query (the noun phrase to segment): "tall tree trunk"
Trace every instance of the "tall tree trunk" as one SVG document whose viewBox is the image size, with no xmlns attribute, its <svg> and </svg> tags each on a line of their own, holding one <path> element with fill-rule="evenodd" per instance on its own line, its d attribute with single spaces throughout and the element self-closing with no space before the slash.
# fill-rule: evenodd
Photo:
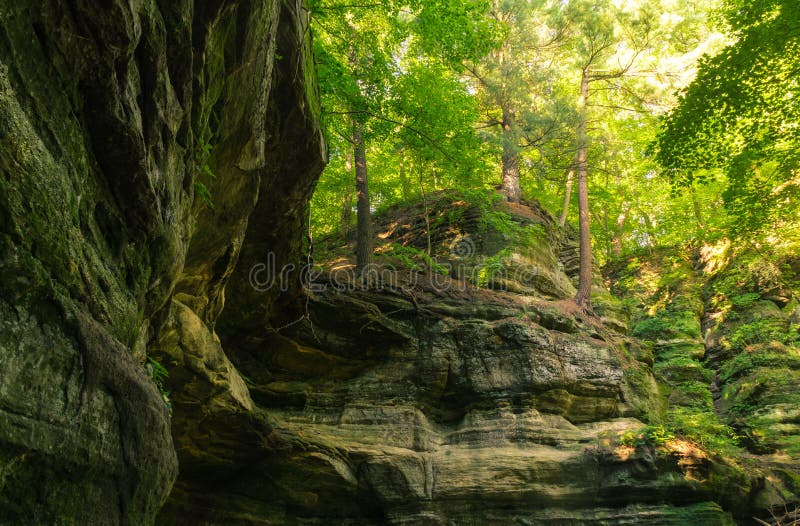
<svg viewBox="0 0 800 526">
<path fill-rule="evenodd" d="M 360 125 L 357 121 L 353 121 L 353 137 L 356 178 L 357 213 L 356 265 L 357 270 L 363 270 L 370 262 L 372 249 L 371 244 L 371 231 L 370 204 L 367 171 L 365 147 Z"/>
<path fill-rule="evenodd" d="M 516 125 L 514 111 L 508 108 L 503 108 L 503 123 L 502 121 L 503 135 L 502 170 L 502 188 L 510 202 L 519 203 L 521 195 L 519 180 L 519 159 L 518 146 L 516 134 Z"/>
<path fill-rule="evenodd" d="M 589 87 L 588 71 L 584 70 L 582 77 L 579 104 L 579 118 L 577 134 L 577 144 L 578 148 L 577 159 L 579 212 L 580 242 L 580 258 L 579 285 L 575 300 L 580 307 L 587 311 L 591 311 L 591 290 L 593 273 L 592 262 L 589 202 L 588 193 L 588 173 L 587 158 L 588 142 L 586 129 L 587 125 L 587 106 Z"/>
<path fill-rule="evenodd" d="M 565 186 L 565 194 L 563 203 L 562 212 L 559 218 L 559 225 L 563 228 L 565 225 L 566 219 L 568 214 L 574 180 L 575 168 L 577 161 L 577 155 L 576 158 L 570 166 L 567 175 Z"/>
<path fill-rule="evenodd" d="M 430 213 L 426 194 L 424 185 L 423 170 L 422 164 L 420 165 L 418 173 L 419 179 L 420 193 L 423 201 L 424 209 L 424 216 L 426 227 L 427 248 L 426 252 L 429 256 L 432 255 L 432 243 L 431 234 Z"/>
<path fill-rule="evenodd" d="M 340 230 L 345 238 L 349 237 L 352 219 L 352 202 L 353 194 L 351 186 L 347 185 L 343 198 L 341 214 Z M 348 150 L 345 155 L 345 171 L 347 175 L 352 175 L 352 158 L 351 154 Z"/>
</svg>

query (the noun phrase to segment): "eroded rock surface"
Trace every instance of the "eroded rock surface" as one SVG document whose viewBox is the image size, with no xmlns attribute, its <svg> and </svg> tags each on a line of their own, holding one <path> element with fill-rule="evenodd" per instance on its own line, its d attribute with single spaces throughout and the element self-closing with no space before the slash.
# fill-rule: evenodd
<svg viewBox="0 0 800 526">
<path fill-rule="evenodd" d="M 225 350 L 247 380 L 253 402 L 268 412 L 276 446 L 271 454 L 255 460 L 248 468 L 217 480 L 212 493 L 190 496 L 164 513 L 174 523 L 245 524 L 654 524 L 732 524 L 731 513 L 722 509 L 717 488 L 708 481 L 723 476 L 711 458 L 692 448 L 657 453 L 653 448 L 621 446 L 621 436 L 636 433 L 660 406 L 658 390 L 650 371 L 653 355 L 616 330 L 620 323 L 605 324 L 577 313 L 563 297 L 572 291 L 555 292 L 551 283 L 570 283 L 557 259 L 558 247 L 551 224 L 543 223 L 539 245 L 518 250 L 536 265 L 553 263 L 539 288 L 534 281 L 508 283 L 531 275 L 508 270 L 481 288 L 447 277 L 401 271 L 393 275 L 378 273 L 366 283 L 346 280 L 341 260 L 314 282 L 298 318 L 278 330 L 223 331 Z M 470 268 L 482 265 L 494 237 L 466 215 L 467 224 L 441 226 L 436 232 L 435 251 L 447 250 L 468 234 L 475 238 Z M 403 227 L 403 212 L 383 224 L 395 230 L 384 240 L 414 239 L 414 227 Z M 536 218 L 536 208 L 517 216 L 524 225 Z M 500 264 L 517 265 L 514 246 Z M 391 256 L 378 262 L 401 264 Z"/>
<path fill-rule="evenodd" d="M 151 524 L 170 493 L 178 472 L 189 474 L 203 466 L 244 462 L 238 443 L 251 444 L 268 428 L 256 414 L 244 383 L 225 356 L 213 329 L 225 299 L 224 291 L 249 230 L 274 233 L 262 239 L 287 260 L 298 258 L 308 200 L 326 156 L 318 125 L 319 108 L 307 30 L 308 14 L 300 2 L 292 0 L 91 2 L 50 0 L 41 3 L 0 1 L 0 524 Z M 145 367 L 145 357 L 162 361 L 180 390 L 172 393 L 173 415 Z M 279 243 L 281 228 L 298 233 Z"/>
</svg>

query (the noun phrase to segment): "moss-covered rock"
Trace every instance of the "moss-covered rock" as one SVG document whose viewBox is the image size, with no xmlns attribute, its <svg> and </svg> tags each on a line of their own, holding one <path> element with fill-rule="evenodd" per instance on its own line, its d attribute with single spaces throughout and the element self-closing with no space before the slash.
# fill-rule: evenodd
<svg viewBox="0 0 800 526">
<path fill-rule="evenodd" d="M 634 317 L 633 335 L 653 341 L 655 358 L 654 371 L 668 392 L 669 409 L 665 423 L 669 429 L 721 454 L 728 460 L 717 463 L 713 482 L 724 503 L 738 516 L 770 516 L 771 510 L 794 506 L 800 499 L 794 484 L 779 473 L 798 469 L 798 415 L 794 408 L 800 403 L 798 334 L 791 317 L 791 267 L 783 277 L 777 263 L 748 252 L 729 247 L 726 251 L 703 250 L 704 254 L 722 254 L 722 260 L 707 261 L 698 252 L 686 251 L 683 256 L 664 250 L 646 256 L 640 255 L 616 263 L 608 269 L 615 290 L 626 295 L 643 309 Z"/>
<path fill-rule="evenodd" d="M 35 4 L 5 1 L 0 9 L 4 38 L 0 46 L 0 286 L 0 522 L 6 524 L 151 524 L 179 472 L 173 442 L 194 450 L 235 465 L 250 455 L 214 438 L 215 433 L 243 424 L 243 443 L 261 452 L 270 441 L 250 441 L 262 422 L 212 330 L 224 303 L 224 293 L 246 240 L 259 237 L 286 261 L 298 259 L 308 200 L 325 158 L 306 12 L 299 1 L 167 2 L 67 2 L 53 0 Z M 150 377 L 144 361 L 158 350 L 170 377 Z M 263 298 L 261 314 L 268 317 L 275 295 Z M 191 469 L 182 470 L 181 488 L 190 487 Z M 172 382 L 169 397 L 156 386 Z M 174 403 L 175 417 L 172 421 L 166 399 Z"/>
</svg>

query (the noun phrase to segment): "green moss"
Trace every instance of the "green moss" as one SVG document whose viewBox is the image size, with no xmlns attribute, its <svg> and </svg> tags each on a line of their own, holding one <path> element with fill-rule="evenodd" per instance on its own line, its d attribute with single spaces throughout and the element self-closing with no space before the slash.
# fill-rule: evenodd
<svg viewBox="0 0 800 526">
<path fill-rule="evenodd" d="M 103 501 L 110 496 L 103 494 L 102 486 L 95 480 L 103 477 L 84 469 L 76 469 L 77 466 L 61 467 L 54 464 L 51 458 L 41 454 L 6 446 L 0 452 L 0 524 L 46 524 L 75 525 L 91 523 L 91 520 L 99 510 L 105 510 L 110 514 L 102 518 L 110 522 L 117 522 L 110 512 L 117 507 Z M 70 480 L 69 484 L 58 484 L 53 481 Z M 148 524 L 148 521 L 139 520 L 136 524 Z"/>
<path fill-rule="evenodd" d="M 672 318 L 698 319 L 703 315 L 703 304 L 699 290 L 684 290 L 679 294 L 671 297 L 667 309 L 671 314 Z"/>
<path fill-rule="evenodd" d="M 697 316 L 694 312 L 686 310 L 681 310 L 676 312 L 665 310 L 658 312 L 655 316 L 639 321 L 634 327 L 632 331 L 632 335 L 639 338 L 654 340 L 659 340 L 679 338 L 683 337 L 694 338 L 699 338 L 701 330 L 700 322 Z"/>
<path fill-rule="evenodd" d="M 795 496 L 800 495 L 800 474 L 799 472 L 787 469 L 779 469 L 775 472 L 780 478 L 783 486 Z"/>
<path fill-rule="evenodd" d="M 634 409 L 639 418 L 648 423 L 655 424 L 662 422 L 665 410 L 664 400 L 653 377 L 650 373 L 648 365 L 632 360 L 629 365 L 625 367 L 623 375 L 624 381 L 624 394 L 626 402 Z"/>
<path fill-rule="evenodd" d="M 797 332 L 789 330 L 788 320 L 780 318 L 764 318 L 738 326 L 731 334 L 728 339 L 730 347 L 734 349 L 743 349 L 749 345 L 774 341 L 786 344 L 797 342 Z"/>
<path fill-rule="evenodd" d="M 674 384 L 693 381 L 702 382 L 709 384 L 713 377 L 713 372 L 705 368 L 697 361 L 688 356 L 675 356 L 665 360 L 657 360 L 654 367 L 657 378 L 665 380 Z"/>
<path fill-rule="evenodd" d="M 671 406 L 689 408 L 702 411 L 713 409 L 713 398 L 707 382 L 690 381 L 682 383 L 674 388 L 671 393 L 669 400 Z"/>
<path fill-rule="evenodd" d="M 651 317 L 653 318 L 648 318 L 636 324 L 633 328 L 631 333 L 634 337 L 652 340 L 656 340 L 661 336 L 667 333 L 670 329 L 668 320 L 660 317 Z"/>
<path fill-rule="evenodd" d="M 800 398 L 800 394 L 795 387 L 800 384 L 800 371 L 783 368 L 762 367 L 754 369 L 748 374 L 728 383 L 723 390 L 719 405 L 720 410 L 726 417 L 728 422 L 738 430 L 744 438 L 743 442 L 751 451 L 761 454 L 774 452 L 780 450 L 792 456 L 800 456 Z"/>
<path fill-rule="evenodd" d="M 789 348 L 778 344 L 774 344 L 767 347 L 760 347 L 748 352 L 743 352 L 722 364 L 719 370 L 719 378 L 724 384 L 743 376 L 758 368 L 782 369 L 780 368 L 800 369 L 800 351 L 795 348 Z"/>
<path fill-rule="evenodd" d="M 747 418 L 743 418 L 739 426 L 742 434 L 745 438 L 744 443 L 751 451 L 761 454 L 769 454 L 779 451 L 794 458 L 800 457 L 800 425 L 787 420 L 795 419 L 799 416 L 796 409 L 797 403 L 773 406 L 758 410 Z"/>
<path fill-rule="evenodd" d="M 698 360 L 702 360 L 705 355 L 705 346 L 702 341 L 695 339 L 675 339 L 666 341 L 659 341 L 654 347 L 659 360 L 667 360 L 676 356 L 689 357 Z"/>
<path fill-rule="evenodd" d="M 793 287 L 791 266 L 779 265 L 777 259 L 737 249 L 723 265 L 707 275 L 695 274 L 689 258 L 671 257 L 659 250 L 614 264 L 611 275 L 615 290 L 625 295 L 634 312 L 633 335 L 654 342 L 656 377 L 669 388 L 669 408 L 661 432 L 688 439 L 712 454 L 711 471 L 704 485 L 710 488 L 716 500 L 736 514 L 751 516 L 754 505 L 797 501 L 800 479 L 795 473 L 766 466 L 758 455 L 777 453 L 800 459 L 800 357 L 798 329 L 789 322 L 797 306 L 791 302 L 782 309 L 766 297 L 790 297 Z M 716 401 L 710 389 L 713 373 L 700 362 L 707 358 L 716 371 L 715 384 L 722 388 L 721 396 Z M 705 311 L 712 315 L 707 319 L 715 321 L 707 341 L 701 334 L 700 322 Z M 766 488 L 757 486 L 761 476 L 767 476 Z M 700 523 L 692 516 L 685 524 Z M 707 353 L 705 341 L 712 342 Z"/>
<path fill-rule="evenodd" d="M 751 512 L 748 500 L 745 496 L 751 496 L 755 480 L 751 471 L 737 464 L 718 456 L 712 464 L 706 483 L 710 491 L 718 501 L 724 503 L 727 508 L 740 515 Z"/>
</svg>

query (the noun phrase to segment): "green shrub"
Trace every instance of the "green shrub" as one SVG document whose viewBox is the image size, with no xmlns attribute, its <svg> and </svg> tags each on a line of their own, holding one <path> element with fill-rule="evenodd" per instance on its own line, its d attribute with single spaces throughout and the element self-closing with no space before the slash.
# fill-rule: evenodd
<svg viewBox="0 0 800 526">
<path fill-rule="evenodd" d="M 508 257 L 510 249 L 504 249 L 498 253 L 484 259 L 479 266 L 474 269 L 472 282 L 479 287 L 488 287 L 499 273 L 500 276 L 504 275 L 505 265 L 504 259 Z"/>
<path fill-rule="evenodd" d="M 386 255 L 398 259 L 403 266 L 415 271 L 421 271 L 427 268 L 436 273 L 443 275 L 449 275 L 449 269 L 445 266 L 438 263 L 426 252 L 414 247 L 406 246 L 396 243 L 392 243 Z"/>
<path fill-rule="evenodd" d="M 749 308 L 755 304 L 760 298 L 760 293 L 746 293 L 734 296 L 731 299 L 732 305 L 739 310 L 743 310 Z"/>
<path fill-rule="evenodd" d="M 624 445 L 635 447 L 648 446 L 661 446 L 670 441 L 675 439 L 675 435 L 670 432 L 666 426 L 660 425 L 656 426 L 650 426 L 634 431 L 629 431 L 623 434 L 620 441 Z"/>
<path fill-rule="evenodd" d="M 677 434 L 713 452 L 720 453 L 725 453 L 737 448 L 738 437 L 732 427 L 720 422 L 714 410 L 702 411 L 697 411 L 690 408 L 679 407 L 673 409 L 670 413 L 668 426 Z"/>
<path fill-rule="evenodd" d="M 679 310 L 668 309 L 659 311 L 655 316 L 642 320 L 635 325 L 632 331 L 632 335 L 636 337 L 650 340 L 667 339 L 681 337 L 699 338 L 701 330 L 700 322 L 696 314 L 690 310 Z"/>
</svg>

